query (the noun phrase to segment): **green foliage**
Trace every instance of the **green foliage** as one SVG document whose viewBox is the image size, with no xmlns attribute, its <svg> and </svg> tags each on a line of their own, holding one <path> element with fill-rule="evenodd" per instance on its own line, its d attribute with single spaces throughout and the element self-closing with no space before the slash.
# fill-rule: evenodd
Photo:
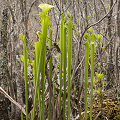
<svg viewBox="0 0 120 120">
<path fill-rule="evenodd" d="M 98 67 L 100 67 L 100 62 L 97 63 Z"/>
<path fill-rule="evenodd" d="M 89 39 L 89 34 L 86 32 L 85 31 L 84 38 Z"/>
<path fill-rule="evenodd" d="M 110 7 L 110 5 L 106 7 L 107 11 Z"/>
<path fill-rule="evenodd" d="M 98 79 L 102 79 L 102 78 L 104 74 L 98 74 L 96 71 L 95 73 Z"/>
<path fill-rule="evenodd" d="M 90 106 L 90 120 L 92 120 L 92 104 L 93 92 L 93 88 L 94 74 L 94 53 L 95 49 L 94 51 L 95 48 L 94 41 L 96 38 L 96 36 L 93 32 L 92 28 L 89 28 L 88 31 L 90 33 L 89 35 L 86 31 L 84 35 L 84 37 L 88 40 L 84 43 L 85 47 L 85 120 L 87 120 L 87 94 L 88 80 L 88 68 L 89 54 L 89 41 L 91 38 L 91 91 Z"/>
<path fill-rule="evenodd" d="M 76 88 L 74 86 L 74 91 L 76 91 Z"/>
<path fill-rule="evenodd" d="M 115 30 L 112 31 L 114 35 L 115 31 Z"/>
<path fill-rule="evenodd" d="M 63 70 L 64 74 L 63 79 L 64 83 L 63 81 L 64 85 L 64 94 L 63 99 L 64 97 L 63 106 L 63 119 L 65 120 L 65 107 L 66 103 L 65 105 L 66 101 L 66 32 L 67 28 L 66 28 L 65 24 L 67 20 L 66 21 L 66 17 L 64 17 L 64 21 L 63 30 Z"/>
<path fill-rule="evenodd" d="M 67 13 L 67 18 L 68 16 L 71 20 L 71 16 L 68 10 Z"/>
<path fill-rule="evenodd" d="M 85 120 L 87 120 L 87 95 L 88 81 L 88 69 L 89 55 L 89 36 L 86 32 L 84 36 L 86 39 L 87 37 L 87 41 L 84 43 L 85 47 Z"/>
<path fill-rule="evenodd" d="M 97 80 L 95 80 L 95 83 L 99 83 L 100 85 L 101 86 L 106 84 L 106 81 L 103 81 L 102 83 L 102 79 L 104 74 L 99 73 L 95 72 Z M 102 87 L 99 87 L 97 91 L 96 91 L 98 95 L 102 96 L 101 95 L 103 96 L 104 92 L 104 90 L 102 90 Z M 99 70 L 100 68 L 100 63 L 98 62 Z"/>
<path fill-rule="evenodd" d="M 74 25 L 75 29 L 77 25 L 75 23 Z"/>
<path fill-rule="evenodd" d="M 33 114 L 32 120 L 34 120 L 35 114 L 36 105 L 37 93 L 38 95 L 39 103 L 39 108 L 42 113 L 41 112 L 42 118 L 42 120 L 44 120 L 44 93 L 45 77 L 45 68 L 46 52 L 46 42 L 48 30 L 48 28 L 50 16 L 46 16 L 47 13 L 53 6 L 46 4 L 40 4 L 39 6 L 43 11 L 43 13 L 40 13 L 41 22 L 42 26 L 42 33 L 39 32 L 37 33 L 40 41 L 39 42 L 35 44 L 35 72 L 36 70 L 35 75 L 35 94 L 34 99 Z M 40 90 L 39 85 L 40 71 L 41 73 L 42 79 L 41 77 L 42 85 L 42 110 L 40 107 L 41 107 L 40 104 L 41 103 L 40 98 Z M 39 53 L 39 56 L 36 55 Z M 42 67 L 42 72 L 41 70 Z M 38 47 L 39 45 L 39 49 Z"/>
<path fill-rule="evenodd" d="M 21 108 L 21 120 L 23 120 L 23 118 L 22 107 Z"/>
<path fill-rule="evenodd" d="M 101 94 L 101 90 L 102 89 L 98 88 L 97 93 L 99 96 Z"/>
<path fill-rule="evenodd" d="M 102 47 L 103 51 L 105 50 L 105 46 Z"/>
<path fill-rule="evenodd" d="M 79 21 L 79 19 L 77 19 L 77 24 Z"/>
<path fill-rule="evenodd" d="M 70 120 L 70 93 L 71 79 L 71 63 L 72 49 L 72 20 L 71 16 L 69 12 L 67 12 L 67 15 L 70 19 L 67 25 L 68 25 L 68 120 Z M 77 21 L 79 22 L 78 19 Z"/>
<path fill-rule="evenodd" d="M 99 47 L 101 45 L 101 41 L 102 35 L 101 34 L 97 34 L 96 37 L 98 40 Z"/>
<path fill-rule="evenodd" d="M 91 16 L 88 16 L 88 20 L 90 17 Z"/>
<path fill-rule="evenodd" d="M 25 85 L 26 101 L 26 119 L 28 119 L 28 112 L 27 110 L 28 106 L 27 99 L 28 101 L 27 90 L 27 64 L 29 64 L 33 66 L 32 70 L 31 71 L 33 75 L 33 79 L 32 81 L 35 88 L 35 92 L 34 99 L 33 108 L 31 116 L 31 119 L 34 120 L 36 113 L 35 114 L 37 103 L 38 100 L 40 115 L 39 113 L 40 118 L 38 119 L 43 120 L 44 120 L 44 94 L 45 88 L 44 90 L 45 84 L 45 74 L 46 54 L 46 44 L 48 31 L 49 29 L 49 38 L 48 42 L 49 46 L 49 50 L 52 46 L 52 28 L 51 30 L 52 23 L 49 22 L 50 16 L 47 16 L 47 13 L 53 6 L 46 4 L 41 4 L 40 3 L 39 8 L 41 8 L 43 12 L 40 12 L 40 15 L 42 27 L 42 33 L 38 31 L 37 33 L 38 39 L 38 41 L 34 43 L 33 48 L 34 46 L 34 60 L 32 61 L 28 59 L 27 58 L 27 50 L 25 36 L 20 34 L 20 38 L 24 41 L 24 55 L 25 56 L 21 55 L 21 60 L 24 64 Z M 60 47 L 62 54 L 60 54 L 60 63 L 56 65 L 60 70 L 60 80 L 59 101 L 59 115 L 62 116 L 61 113 L 61 107 L 62 105 L 63 104 L 63 119 L 65 120 L 66 118 L 65 112 L 66 102 L 66 80 L 68 80 L 68 98 L 67 105 L 68 103 L 67 119 L 70 120 L 70 97 L 71 77 L 71 66 L 72 46 L 72 26 L 73 28 L 71 13 L 67 12 L 67 17 L 68 18 L 64 17 L 63 11 L 61 15 L 60 32 Z M 101 45 L 101 41 L 102 35 L 100 34 L 95 35 L 92 28 L 89 28 L 87 32 L 85 32 L 84 37 L 86 40 L 85 44 L 84 42 L 85 48 L 85 120 L 87 120 L 87 98 L 88 78 L 88 73 L 89 53 L 90 49 L 91 51 L 91 55 L 90 53 L 91 61 L 91 88 L 90 109 L 90 120 L 92 120 L 92 108 L 93 88 L 93 82 L 97 83 L 101 82 L 101 78 L 102 79 L 104 74 L 99 73 L 95 72 L 96 76 L 97 79 L 94 79 L 94 64 L 95 44 L 95 40 L 97 37 L 98 44 Z M 53 87 L 53 96 L 55 99 L 55 74 L 53 77 L 52 72 L 52 57 L 51 55 L 49 62 L 49 72 L 50 82 L 52 83 Z M 51 95 L 49 90 L 49 103 L 48 120 L 50 120 L 51 108 Z M 97 91 L 96 91 L 98 95 L 103 95 L 105 91 L 100 88 L 99 87 Z M 62 90 L 62 80 L 63 82 L 64 90 L 63 103 L 61 102 Z M 79 19 L 77 19 L 77 23 L 73 25 L 75 26 L 73 27 L 78 27 Z M 42 89 L 42 95 L 40 95 L 40 86 L 43 88 Z M 74 88 L 74 90 L 78 96 L 78 91 L 76 91 L 76 88 Z M 78 36 L 80 32 L 76 31 L 76 35 Z M 59 60 L 59 56 L 57 54 L 57 60 Z M 98 63 L 98 66 L 100 70 L 100 63 Z M 106 83 L 106 81 L 103 81 L 104 86 Z M 67 33 L 67 28 L 68 30 L 68 36 L 66 35 Z M 67 22 L 67 18 L 69 19 L 68 23 L 65 22 Z M 66 40 L 67 36 L 68 38 L 68 42 Z M 79 116 L 81 116 L 81 114 L 79 111 Z M 90 16 L 88 16 L 89 20 Z M 40 84 L 40 80 L 41 82 L 41 86 Z M 68 43 L 68 47 L 67 44 L 67 42 Z M 82 118 L 83 117 L 79 118 L 82 119 Z M 68 54 L 68 59 L 67 57 Z M 41 78 L 40 76 L 41 73 Z M 52 82 L 53 79 L 53 84 Z"/>
<path fill-rule="evenodd" d="M 102 35 L 101 34 L 97 34 L 96 38 L 100 41 L 100 40 L 102 37 Z"/>
<path fill-rule="evenodd" d="M 23 55 L 21 60 L 24 60 L 23 64 L 24 62 L 24 72 L 25 86 L 25 93 L 26 107 L 26 120 L 28 120 L 28 93 L 27 80 L 27 51 L 26 42 L 25 35 L 20 35 L 20 37 L 24 42 L 23 47 L 24 53 L 24 57 Z"/>
<path fill-rule="evenodd" d="M 93 32 L 92 28 L 89 28 L 88 30 L 92 35 Z"/>
<path fill-rule="evenodd" d="M 98 83 L 98 80 L 96 79 L 94 79 L 95 84 Z"/>
<path fill-rule="evenodd" d="M 79 34 L 77 30 L 76 32 L 77 36 Z"/>
<path fill-rule="evenodd" d="M 106 85 L 106 81 L 103 81 L 103 84 Z"/>
<path fill-rule="evenodd" d="M 19 37 L 25 42 L 26 40 L 25 39 L 25 35 L 21 35 L 20 33 Z"/>
<path fill-rule="evenodd" d="M 53 23 L 49 22 L 49 42 L 48 40 L 49 46 L 49 50 L 52 46 L 52 32 L 53 32 L 51 28 L 52 24 Z M 52 57 L 51 55 L 49 62 L 49 73 L 50 81 L 52 84 Z M 50 89 L 49 91 L 49 107 L 48 116 L 48 120 L 50 120 L 51 110 L 51 100 Z M 54 81 L 53 79 L 53 97 L 55 93 L 55 88 Z"/>
<path fill-rule="evenodd" d="M 94 34 L 92 29 L 89 30 L 91 34 L 91 38 L 90 36 L 91 40 L 91 92 L 90 105 L 90 120 L 92 120 L 92 104 L 93 92 L 93 88 L 94 74 L 94 56 L 95 52 L 94 47 L 95 49 L 94 42 L 95 38 L 96 38 Z"/>
<path fill-rule="evenodd" d="M 59 104 L 59 113 L 61 116 L 61 100 L 62 86 L 62 79 L 63 75 L 62 70 L 63 66 L 62 68 L 63 62 L 63 36 L 64 38 L 63 29 L 64 23 L 63 19 L 64 15 L 62 12 L 61 18 L 60 31 L 60 47 L 62 54 L 60 56 L 60 91 Z"/>
<path fill-rule="evenodd" d="M 103 95 L 104 94 L 104 90 L 101 90 L 101 88 L 97 88 L 99 89 L 96 91 L 98 95 Z"/>
<path fill-rule="evenodd" d="M 24 64 L 24 57 L 25 56 L 21 55 L 21 60 Z M 29 61 L 31 60 L 27 59 L 27 64 L 31 62 Z"/>
</svg>

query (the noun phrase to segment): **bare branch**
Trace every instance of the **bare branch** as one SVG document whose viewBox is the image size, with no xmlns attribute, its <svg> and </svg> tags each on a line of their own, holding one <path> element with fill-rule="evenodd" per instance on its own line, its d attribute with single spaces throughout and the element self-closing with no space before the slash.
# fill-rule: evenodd
<svg viewBox="0 0 120 120">
<path fill-rule="evenodd" d="M 116 0 L 111 8 L 107 14 L 102 18 L 95 23 L 92 24 L 86 27 L 83 33 L 82 32 L 81 39 L 79 40 L 81 40 L 87 30 L 91 27 L 96 25 L 106 18 L 108 15 L 112 10 L 117 2 L 117 0 Z"/>
<path fill-rule="evenodd" d="M 5 0 L 6 1 L 4 1 L 6 5 L 7 3 L 7 7 L 9 8 L 12 18 L 13 22 L 14 25 L 16 21 L 15 18 L 14 13 L 12 7 L 11 7 L 9 2 Z"/>
<path fill-rule="evenodd" d="M 22 107 L 22 112 L 26 115 L 25 109 L 18 103 L 14 100 L 13 101 L 13 97 L 12 99 L 0 86 L 0 92 L 5 95 L 6 99 L 7 98 L 14 104 L 21 110 Z"/>
<path fill-rule="evenodd" d="M 28 21 L 29 15 L 34 4 L 37 0 L 34 0 L 31 5 L 27 14 L 26 20 L 27 19 Z"/>
<path fill-rule="evenodd" d="M 105 14 L 107 14 L 106 7 L 105 9 L 104 2 L 101 0 L 100 1 L 101 3 L 105 12 Z"/>
</svg>

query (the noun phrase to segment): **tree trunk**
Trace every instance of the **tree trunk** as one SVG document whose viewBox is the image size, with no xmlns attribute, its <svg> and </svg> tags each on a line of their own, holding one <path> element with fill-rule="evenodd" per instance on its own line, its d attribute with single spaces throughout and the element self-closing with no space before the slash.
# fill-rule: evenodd
<svg viewBox="0 0 120 120">
<path fill-rule="evenodd" d="M 2 21 L 1 32 L 0 47 L 0 85 L 4 90 L 8 91 L 7 76 L 8 67 L 7 64 L 8 66 L 7 53 L 7 44 L 8 40 L 7 35 L 7 30 L 8 14 L 8 10 L 9 9 L 5 8 L 2 13 Z M 7 98 L 3 97 L 5 96 L 0 93 L 0 120 L 9 120 L 8 113 L 8 102 L 9 102 Z"/>
<path fill-rule="evenodd" d="M 120 77 L 119 73 L 119 69 L 120 71 L 119 66 L 120 66 L 119 61 L 118 61 L 120 57 L 119 56 L 120 42 L 119 43 L 120 39 L 120 11 L 119 13 L 120 9 L 120 0 L 118 0 L 118 4 L 117 7 L 118 5 L 117 12 L 117 37 L 118 35 L 117 42 L 116 55 L 116 71 L 117 83 L 120 85 L 119 75 Z"/>
<path fill-rule="evenodd" d="M 113 58 L 113 54 L 112 56 L 113 48 L 113 40 L 111 39 L 112 35 L 111 31 L 112 29 L 111 28 L 112 20 L 112 16 L 113 10 L 111 10 L 109 15 L 108 18 L 108 36 L 110 40 L 110 44 L 108 49 L 109 49 L 108 53 L 109 52 L 108 64 L 107 73 L 107 83 L 108 81 L 107 89 L 108 89 L 113 86 L 113 78 L 114 74 L 113 76 L 114 72 Z M 110 0 L 110 6 L 111 8 L 113 4 L 113 0 Z"/>
</svg>

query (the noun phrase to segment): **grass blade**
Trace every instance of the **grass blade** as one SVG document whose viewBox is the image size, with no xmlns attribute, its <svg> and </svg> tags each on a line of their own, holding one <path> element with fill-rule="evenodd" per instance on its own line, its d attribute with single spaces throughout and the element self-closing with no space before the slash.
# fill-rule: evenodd
<svg viewBox="0 0 120 120">
<path fill-rule="evenodd" d="M 66 29 L 67 29 L 65 25 L 64 26 L 64 33 L 63 46 L 63 64 L 64 76 L 63 75 L 64 83 L 64 95 L 63 108 L 63 119 L 65 120 L 65 110 L 66 96 Z M 67 18 L 64 18 L 65 22 L 66 20 L 65 19 Z"/>
<path fill-rule="evenodd" d="M 92 105 L 93 91 L 93 87 L 94 73 L 94 45 L 95 35 L 93 33 L 91 36 L 91 92 L 90 105 L 90 120 L 92 120 Z"/>
<path fill-rule="evenodd" d="M 60 31 L 60 47 L 62 54 L 60 54 L 60 88 L 59 101 L 59 116 L 61 116 L 61 100 L 62 86 L 62 67 L 63 61 L 62 63 L 63 59 L 63 29 L 64 23 L 63 19 L 64 15 L 62 12 L 61 18 Z M 61 119 L 61 118 L 60 117 L 60 119 Z"/>
<path fill-rule="evenodd" d="M 68 118 L 67 116 L 68 120 L 70 120 L 70 88 L 71 74 L 71 59 L 72 45 L 72 19 L 70 14 L 68 11 L 67 15 L 70 19 L 68 23 Z"/>
<path fill-rule="evenodd" d="M 85 120 L 87 120 L 87 94 L 88 80 L 88 69 L 89 55 L 89 38 L 86 39 L 88 40 L 84 43 L 85 47 Z"/>
</svg>

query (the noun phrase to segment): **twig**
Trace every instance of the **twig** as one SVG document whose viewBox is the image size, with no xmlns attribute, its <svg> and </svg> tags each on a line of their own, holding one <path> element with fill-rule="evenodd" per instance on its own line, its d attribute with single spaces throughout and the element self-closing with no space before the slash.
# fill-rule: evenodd
<svg viewBox="0 0 120 120">
<path fill-rule="evenodd" d="M 60 13 L 61 13 L 61 9 L 59 8 L 58 3 L 56 0 L 54 0 L 55 3 Z M 51 2 L 53 3 L 52 0 Z"/>
<path fill-rule="evenodd" d="M 97 119 L 101 113 L 101 111 L 100 111 L 97 116 L 96 116 L 94 120 L 98 120 Z"/>
<path fill-rule="evenodd" d="M 69 10 L 68 9 L 71 5 L 73 3 L 70 2 L 68 6 L 68 7 L 66 7 L 65 11 Z"/>
<path fill-rule="evenodd" d="M 15 16 L 13 10 L 13 8 L 11 7 L 9 2 L 5 0 L 6 1 L 4 1 L 6 5 L 7 3 L 7 7 L 9 8 L 12 18 L 13 22 L 14 25 L 16 21 L 15 19 Z"/>
<path fill-rule="evenodd" d="M 22 112 L 26 115 L 25 109 L 18 103 L 14 100 L 13 101 L 13 97 L 12 99 L 0 86 L 0 92 L 5 95 L 6 99 L 7 98 L 14 104 L 21 110 L 22 107 Z"/>
<path fill-rule="evenodd" d="M 55 40 L 54 40 L 56 43 L 58 32 L 59 22 L 60 20 L 61 10 L 58 5 L 57 1 L 55 1 L 55 3 L 60 13 L 59 12 L 59 17 L 58 22 L 55 16 L 55 12 L 54 8 L 52 9 L 54 14 L 53 13 L 55 21 L 57 28 L 56 27 Z M 51 1 L 53 5 L 53 1 L 51 0 Z"/>
<path fill-rule="evenodd" d="M 106 9 L 104 5 L 104 2 L 101 0 L 100 1 L 101 3 L 105 12 L 105 15 L 107 13 Z"/>
<path fill-rule="evenodd" d="M 34 0 L 31 5 L 27 14 L 27 21 L 29 17 L 29 15 L 33 6 L 36 1 L 37 0 Z"/>
<path fill-rule="evenodd" d="M 85 56 L 84 56 L 81 61 L 75 68 L 73 71 L 71 79 L 71 90 L 72 88 L 73 80 L 76 73 L 78 69 L 82 64 L 83 60 L 84 60 Z"/>
</svg>

